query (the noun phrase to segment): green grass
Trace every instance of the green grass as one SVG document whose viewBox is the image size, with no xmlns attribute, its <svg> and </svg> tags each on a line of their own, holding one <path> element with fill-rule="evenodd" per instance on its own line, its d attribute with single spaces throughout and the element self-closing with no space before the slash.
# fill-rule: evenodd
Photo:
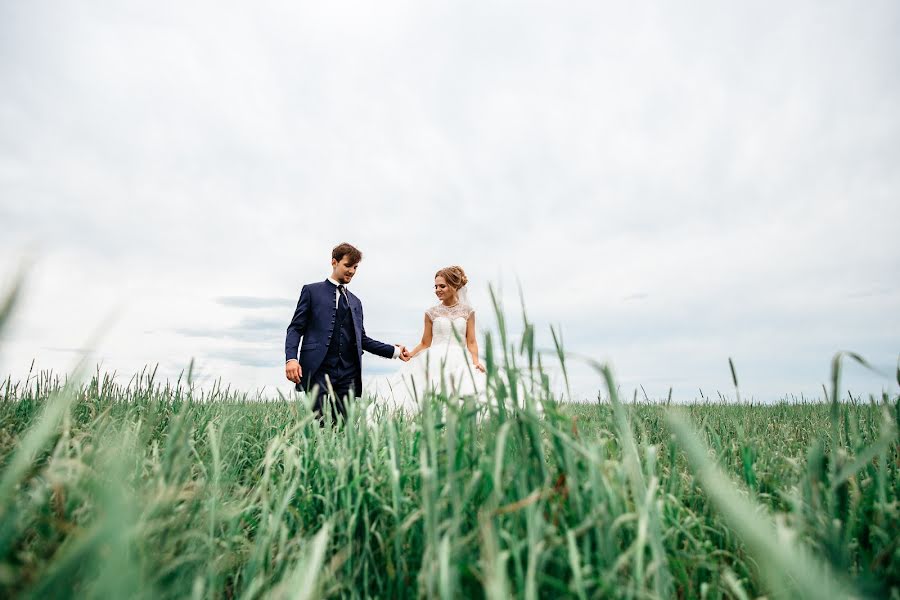
<svg viewBox="0 0 900 600">
<path fill-rule="evenodd" d="M 900 439 L 897 432 L 900 398 L 762 405 L 709 403 L 686 406 L 618 402 L 612 372 L 597 366 L 608 383 L 609 403 L 558 404 L 550 392 L 528 323 L 524 342 L 513 348 L 500 318 L 500 331 L 484 340 L 491 401 L 488 407 L 437 395 L 429 397 L 415 419 L 383 414 L 370 427 L 355 409 L 346 427 L 320 429 L 303 398 L 260 402 L 230 390 L 199 391 L 188 381 L 160 382 L 148 371 L 123 384 L 102 373 L 66 383 L 45 372 L 18 384 L 8 379 L 0 395 L 0 597 L 174 598 L 345 597 L 639 598 L 900 597 Z M 840 356 L 831 389 L 840 389 Z"/>
</svg>

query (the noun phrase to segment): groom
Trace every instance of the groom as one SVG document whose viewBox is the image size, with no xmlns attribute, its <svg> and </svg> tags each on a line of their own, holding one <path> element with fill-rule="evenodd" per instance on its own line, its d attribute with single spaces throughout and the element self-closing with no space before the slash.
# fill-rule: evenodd
<svg viewBox="0 0 900 600">
<path fill-rule="evenodd" d="M 392 346 L 366 336 L 363 324 L 363 311 L 361 301 L 346 288 L 355 274 L 363 254 L 350 244 L 342 243 L 332 250 L 332 274 L 326 281 L 303 285 L 293 318 L 287 328 L 285 348 L 286 360 L 285 371 L 287 379 L 295 383 L 297 391 L 318 389 L 313 408 L 321 424 L 324 425 L 324 406 L 329 405 L 333 422 L 337 422 L 337 414 L 346 419 L 346 402 L 352 388 L 355 397 L 362 395 L 361 360 L 363 350 L 387 358 L 398 358 L 409 361 L 409 354 L 405 347 L 398 345 Z M 334 397 L 329 397 L 329 383 L 334 392 Z"/>
</svg>

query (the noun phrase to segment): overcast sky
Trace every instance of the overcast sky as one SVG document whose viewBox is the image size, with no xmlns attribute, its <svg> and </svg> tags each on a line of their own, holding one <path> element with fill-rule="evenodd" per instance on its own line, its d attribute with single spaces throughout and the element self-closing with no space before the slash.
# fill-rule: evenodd
<svg viewBox="0 0 900 600">
<path fill-rule="evenodd" d="M 116 315 L 97 348 L 97 360 L 124 380 L 147 363 L 174 377 L 195 356 L 203 383 L 218 378 L 242 389 L 289 390 L 283 374 L 283 336 L 302 284 L 327 277 L 331 248 L 341 240 L 356 244 L 366 254 L 352 288 L 365 304 L 367 334 L 389 343 L 416 344 L 437 268 L 458 263 L 468 272 L 480 327 L 492 325 L 487 284 L 500 285 L 510 320 L 519 322 L 517 280 L 544 347 L 551 346 L 549 324 L 559 325 L 568 350 L 613 364 L 626 395 L 642 384 L 649 395 L 685 399 L 731 392 L 728 356 L 734 357 L 744 396 L 770 400 L 792 394 L 819 395 L 835 351 L 856 350 L 888 374 L 896 370 L 900 336 L 900 3 L 884 2 L 660 2 L 640 7 L 598 2 L 343 2 L 225 3 L 17 2 L 0 0 L 0 282 L 9 282 L 23 256 L 34 256 L 24 301 L 0 350 L 0 372 L 22 380 L 30 364 L 65 373 L 105 318 Z M 898 391 L 895 379 L 850 367 L 845 384 L 855 392 Z M 573 363 L 574 396 L 596 398 L 601 378 Z M 364 360 L 368 377 L 399 366 L 369 354 Z"/>
</svg>

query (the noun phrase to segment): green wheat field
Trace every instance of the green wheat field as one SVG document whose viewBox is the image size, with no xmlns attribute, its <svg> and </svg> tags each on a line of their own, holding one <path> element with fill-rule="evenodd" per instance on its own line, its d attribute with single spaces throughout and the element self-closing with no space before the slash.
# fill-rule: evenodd
<svg viewBox="0 0 900 600">
<path fill-rule="evenodd" d="M 220 387 L 200 391 L 188 372 L 176 382 L 157 381 L 151 369 L 127 381 L 79 367 L 68 378 L 40 372 L 18 382 L 7 379 L 0 394 L 0 598 L 316 598 L 320 597 L 441 598 L 900 598 L 900 437 L 900 397 L 839 398 L 841 365 L 860 356 L 838 353 L 832 362 L 832 378 L 819 401 L 762 405 L 740 402 L 734 365 L 735 401 L 677 406 L 664 402 L 620 402 L 611 369 L 595 364 L 604 399 L 588 404 L 564 403 L 552 394 L 543 364 L 552 357 L 564 374 L 569 359 L 553 330 L 551 352 L 536 352 L 537 333 L 526 319 L 522 339 L 512 342 L 501 310 L 496 305 L 499 327 L 482 340 L 491 401 L 486 405 L 438 392 L 422 398 L 423 412 L 414 418 L 379 413 L 370 425 L 362 415 L 367 398 L 357 400 L 345 426 L 320 429 L 304 397 L 260 400 Z M 16 294 L 11 294 L 0 311 L 0 329 L 8 320 Z"/>
</svg>

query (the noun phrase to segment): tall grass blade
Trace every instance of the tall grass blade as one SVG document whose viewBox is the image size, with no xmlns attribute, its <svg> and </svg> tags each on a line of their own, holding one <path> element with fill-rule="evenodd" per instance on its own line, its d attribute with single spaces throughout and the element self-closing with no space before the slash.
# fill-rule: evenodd
<svg viewBox="0 0 900 600">
<path fill-rule="evenodd" d="M 769 517 L 745 495 L 741 494 L 710 458 L 708 452 L 687 422 L 674 412 L 670 412 L 668 421 L 686 455 L 690 466 L 705 492 L 729 525 L 743 540 L 748 550 L 760 567 L 761 574 L 767 581 L 776 595 L 787 598 L 807 598 L 811 600 L 844 599 L 858 596 L 849 586 L 835 578 L 808 550 L 792 540 L 792 533 L 782 528 L 777 528 Z"/>
<path fill-rule="evenodd" d="M 14 310 L 20 299 L 25 283 L 27 273 L 30 267 L 30 262 L 25 262 L 19 268 L 8 290 L 0 303 L 0 339 L 2 339 L 3 334 L 9 323 Z"/>
<path fill-rule="evenodd" d="M 660 524 L 653 493 L 649 493 L 642 471 L 640 457 L 628 417 L 625 410 L 618 397 L 617 387 L 610 366 L 591 363 L 602 375 L 606 384 L 615 416 L 616 429 L 623 448 L 623 458 L 634 502 L 638 506 L 643 506 L 641 518 L 646 521 L 652 553 L 656 569 L 654 578 L 656 595 L 667 598 L 671 593 L 671 578 L 667 558 L 662 541 L 662 529 Z M 656 486 L 651 486 L 654 491 Z"/>
</svg>

